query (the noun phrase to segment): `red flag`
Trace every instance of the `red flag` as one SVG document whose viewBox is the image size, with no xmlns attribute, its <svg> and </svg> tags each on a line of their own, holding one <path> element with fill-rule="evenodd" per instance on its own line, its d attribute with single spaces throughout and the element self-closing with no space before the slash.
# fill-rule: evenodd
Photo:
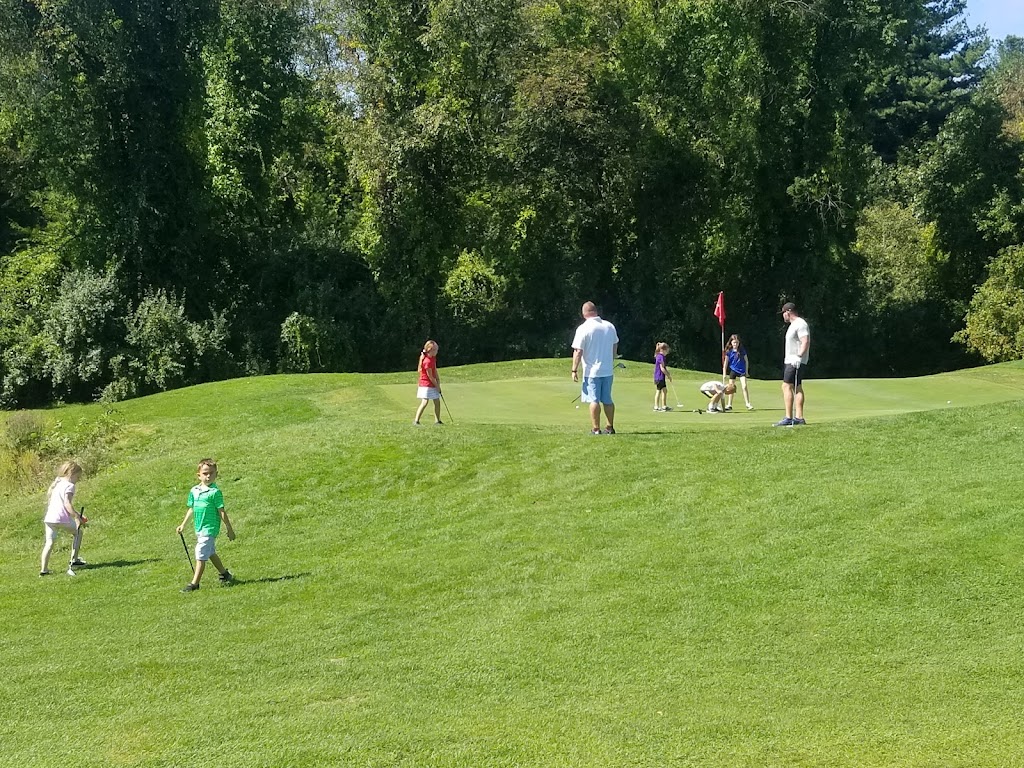
<svg viewBox="0 0 1024 768">
<path fill-rule="evenodd" d="M 724 292 L 720 292 L 717 299 L 714 310 L 714 315 L 718 320 L 721 327 L 724 330 L 726 315 L 724 304 Z"/>
</svg>

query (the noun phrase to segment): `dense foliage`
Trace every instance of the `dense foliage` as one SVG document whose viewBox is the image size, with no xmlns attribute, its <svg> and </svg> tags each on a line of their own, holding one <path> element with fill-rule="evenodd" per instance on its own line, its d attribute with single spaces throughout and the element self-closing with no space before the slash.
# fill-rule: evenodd
<svg viewBox="0 0 1024 768">
<path fill-rule="evenodd" d="M 426 336 L 441 339 L 445 364 L 565 354 L 581 300 L 593 298 L 618 325 L 625 355 L 646 358 L 659 338 L 673 343 L 675 364 L 701 368 L 717 366 L 719 330 L 710 309 L 718 290 L 727 293 L 728 331 L 743 334 L 759 376 L 770 376 L 779 352 L 781 299 L 796 300 L 815 327 L 815 372 L 852 375 L 914 374 L 1021 354 L 1022 316 L 1016 308 L 1024 227 L 1024 46 L 1014 37 L 995 46 L 965 22 L 962 0 L 800 0 L 48 0 L 0 0 L 0 401 L 7 407 L 101 396 L 113 399 L 229 376 L 281 371 L 383 370 L 411 367 Z"/>
</svg>

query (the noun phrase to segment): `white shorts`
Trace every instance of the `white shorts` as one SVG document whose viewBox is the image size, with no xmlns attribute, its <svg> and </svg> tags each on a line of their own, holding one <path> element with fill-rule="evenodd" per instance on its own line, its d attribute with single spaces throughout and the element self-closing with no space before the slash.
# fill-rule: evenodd
<svg viewBox="0 0 1024 768">
<path fill-rule="evenodd" d="M 205 536 L 198 536 L 195 548 L 195 557 L 197 561 L 208 561 L 215 553 L 215 537 Z"/>
<path fill-rule="evenodd" d="M 44 523 L 45 531 L 45 541 L 53 543 L 57 541 L 58 535 L 61 529 L 62 529 L 74 536 L 77 532 L 76 527 L 72 521 L 67 523 Z"/>
<path fill-rule="evenodd" d="M 436 400 L 440 399 L 440 393 L 438 389 L 433 387 L 427 387 L 419 386 L 417 392 L 417 398 L 423 400 Z"/>
</svg>

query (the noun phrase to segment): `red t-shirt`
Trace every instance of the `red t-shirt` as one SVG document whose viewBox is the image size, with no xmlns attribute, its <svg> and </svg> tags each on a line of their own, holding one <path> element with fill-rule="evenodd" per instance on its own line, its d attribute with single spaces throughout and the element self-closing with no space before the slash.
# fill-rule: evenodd
<svg viewBox="0 0 1024 768">
<path fill-rule="evenodd" d="M 436 358 L 428 355 L 422 355 L 422 359 L 419 369 L 419 386 L 424 387 L 435 387 L 437 379 L 436 366 Z M 433 380 L 428 372 L 429 371 L 433 372 Z"/>
</svg>

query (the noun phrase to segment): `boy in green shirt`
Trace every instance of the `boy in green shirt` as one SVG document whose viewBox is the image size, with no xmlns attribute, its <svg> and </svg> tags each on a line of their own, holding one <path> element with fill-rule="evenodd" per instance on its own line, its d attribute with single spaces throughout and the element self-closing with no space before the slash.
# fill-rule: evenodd
<svg viewBox="0 0 1024 768">
<path fill-rule="evenodd" d="M 225 509 L 222 493 L 214 482 L 217 476 L 217 463 L 211 459 L 202 459 L 198 465 L 198 477 L 200 482 L 190 490 L 188 501 L 188 509 L 182 522 L 177 528 L 177 532 L 181 534 L 190 517 L 194 517 L 194 521 L 197 540 L 195 551 L 196 564 L 192 581 L 183 588 L 182 592 L 198 591 L 207 560 L 211 561 L 220 573 L 219 580 L 226 583 L 233 581 L 233 576 L 223 565 L 215 550 L 215 542 L 223 522 L 229 540 L 234 540 L 235 534 Z"/>
</svg>

